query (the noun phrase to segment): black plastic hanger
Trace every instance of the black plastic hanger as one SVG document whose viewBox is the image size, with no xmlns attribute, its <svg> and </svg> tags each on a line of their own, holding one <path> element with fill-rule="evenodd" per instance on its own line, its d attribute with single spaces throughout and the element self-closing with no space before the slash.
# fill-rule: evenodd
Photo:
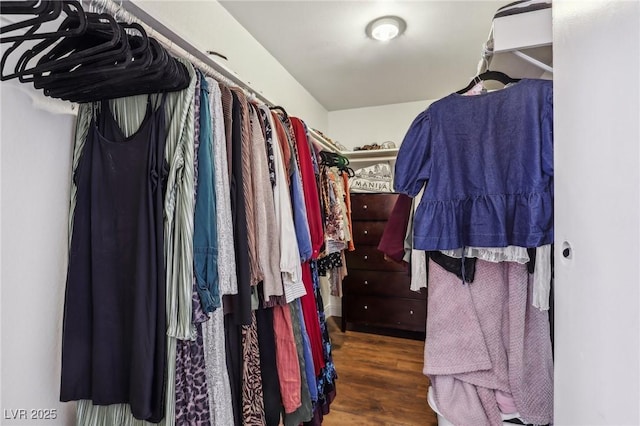
<svg viewBox="0 0 640 426">
<path fill-rule="evenodd" d="M 34 33 L 0 37 L 0 42 L 18 42 L 28 40 L 54 38 L 59 38 L 63 36 L 68 36 L 81 35 L 86 29 L 86 22 L 85 13 L 78 0 L 66 0 L 63 2 L 53 2 L 51 13 L 42 14 L 38 18 L 9 25 L 1 28 L 0 32 L 3 33 L 15 30 L 12 26 L 18 26 L 21 28 L 32 26 L 28 22 L 39 21 L 33 25 L 39 26 L 45 22 L 57 19 L 63 10 L 67 16 L 66 22 L 60 25 L 57 31 L 42 33 Z M 71 22 L 75 25 L 67 25 Z"/>
<path fill-rule="evenodd" d="M 119 42 L 121 34 L 116 22 L 109 15 L 85 14 L 78 1 L 70 0 L 66 3 L 76 6 L 77 11 L 65 10 L 68 15 L 60 26 L 56 37 L 47 38 L 24 52 L 17 62 L 14 74 L 2 75 L 2 80 L 6 80 L 20 76 L 20 82 L 32 82 L 34 77 L 25 77 L 37 73 L 45 73 L 57 70 L 67 70 L 71 67 L 77 66 L 84 59 L 101 51 L 112 49 Z M 36 65 L 29 69 L 29 62 L 40 56 Z M 6 58 L 10 52 L 6 52 L 2 64 L 3 70 Z M 34 39 L 28 35 L 33 30 L 28 30 L 26 39 Z M 92 37 L 97 37 L 101 44 Z M 23 41 L 16 42 L 17 46 Z M 11 50 L 15 50 L 16 44 Z M 52 46 L 54 47 L 47 51 Z"/>
<path fill-rule="evenodd" d="M 43 1 L 41 7 L 33 8 L 21 8 L 20 6 L 6 5 L 2 6 L 2 15 L 35 15 L 35 18 L 33 18 L 3 26 L 0 30 L 0 34 L 4 34 L 13 31 L 25 28 L 36 26 L 40 27 L 43 23 L 56 20 L 62 11 L 63 2 L 58 1 L 49 0 L 47 1 Z M 6 37 L 0 37 L 0 41 L 2 43 L 19 40 L 20 38 L 13 40 Z M 17 38 L 22 36 L 13 36 Z"/>
<path fill-rule="evenodd" d="M 32 39 L 41 39 L 67 37 L 82 35 L 87 27 L 87 21 L 85 13 L 79 1 L 77 0 L 64 0 L 62 3 L 62 10 L 67 16 L 65 19 L 65 25 L 61 24 L 57 31 L 45 33 L 35 33 L 34 35 L 27 37 L 23 36 L 7 36 L 2 38 L 2 42 L 7 42 Z"/>
<path fill-rule="evenodd" d="M 519 79 L 515 79 L 502 72 L 498 71 L 492 71 L 488 70 L 478 75 L 464 88 L 455 92 L 458 94 L 463 94 L 471 89 L 481 81 L 497 81 L 503 84 L 515 83 L 521 80 Z"/>
<path fill-rule="evenodd" d="M 97 15 L 88 13 L 87 18 L 88 25 L 85 33 L 79 37 L 65 37 L 51 49 L 39 58 L 36 66 L 26 69 L 28 62 L 57 41 L 46 40 L 37 45 L 29 51 L 25 52 L 20 59 L 18 72 L 21 82 L 29 82 L 48 73 L 44 78 L 71 71 L 81 66 L 98 62 L 102 60 L 109 60 L 115 63 L 121 62 L 128 49 L 128 45 L 124 31 L 110 15 L 104 14 Z M 21 77 L 32 73 L 34 77 Z"/>
<path fill-rule="evenodd" d="M 128 36 L 131 49 L 131 59 L 125 63 L 123 67 L 110 67 L 108 63 L 99 63 L 97 67 L 88 66 L 88 71 L 81 75 L 80 84 L 75 86 L 73 77 L 66 79 L 67 87 L 62 90 L 58 88 L 45 90 L 46 95 L 68 99 L 72 99 L 86 101 L 114 97 L 124 92 L 123 96 L 132 94 L 132 81 L 136 82 L 138 88 L 142 89 L 148 87 L 144 79 L 151 71 L 156 72 L 156 67 L 161 68 L 165 66 L 153 55 L 158 56 L 157 48 L 150 38 L 149 40 L 140 26 L 141 36 Z"/>
<path fill-rule="evenodd" d="M 6 50 L 0 62 L 0 79 L 4 80 L 19 77 L 21 82 L 33 82 L 35 87 L 44 90 L 45 95 L 77 102 L 87 102 L 125 96 L 182 90 L 190 84 L 191 78 L 185 65 L 174 58 L 155 40 L 148 37 L 139 24 L 118 24 L 110 14 L 85 13 L 77 0 L 43 2 L 22 2 L 18 4 L 3 2 L 3 9 L 16 13 L 36 14 L 36 18 L 21 22 L 10 28 L 4 27 L 3 32 L 25 27 L 27 31 L 18 36 L 5 37 L 6 41 L 11 40 L 15 43 Z M 3 75 L 7 58 L 26 40 L 43 40 L 21 54 L 12 75 Z M 52 10 L 64 10 L 67 16 L 55 32 L 37 33 L 42 23 L 53 16 Z M 134 29 L 133 35 L 126 33 Z"/>
<path fill-rule="evenodd" d="M 68 79 L 68 86 L 60 88 L 45 88 L 45 95 L 78 102 L 89 102 L 120 97 L 154 93 L 170 92 L 185 89 L 190 83 L 191 78 L 185 66 L 172 57 L 168 53 L 155 39 L 148 38 L 150 51 L 153 57 L 147 67 L 137 67 L 131 65 L 136 61 L 132 61 L 123 69 L 114 70 L 106 67 L 90 77 L 82 77 L 80 86 L 77 80 Z"/>
<path fill-rule="evenodd" d="M 21 29 L 36 26 L 39 28 L 43 23 L 56 20 L 60 15 L 65 6 L 64 2 L 51 0 L 43 2 L 43 7 L 34 9 L 32 13 L 27 12 L 23 13 L 20 7 L 11 7 L 3 6 L 2 14 L 35 14 L 34 18 L 10 24 L 0 28 L 0 34 L 4 34 L 10 32 Z M 0 37 L 0 42 L 14 42 L 26 39 L 24 35 L 16 35 L 14 36 L 6 36 Z M 42 38 L 41 35 L 31 32 L 30 39 Z M 46 36 L 53 33 L 42 33 Z"/>
<path fill-rule="evenodd" d="M 15 14 L 26 15 L 30 14 L 37 15 L 42 13 L 48 6 L 46 1 L 34 0 L 26 0 L 22 1 L 4 1 L 0 2 L 0 14 Z"/>
</svg>

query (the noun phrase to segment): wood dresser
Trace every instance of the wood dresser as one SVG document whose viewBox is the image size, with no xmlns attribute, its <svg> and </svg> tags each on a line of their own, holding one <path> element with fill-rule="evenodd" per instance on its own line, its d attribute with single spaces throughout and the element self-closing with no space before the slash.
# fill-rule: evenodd
<svg viewBox="0 0 640 426">
<path fill-rule="evenodd" d="M 416 292 L 410 290 L 410 276 L 406 268 L 394 262 L 385 260 L 383 253 L 376 249 L 383 232 L 388 218 L 395 204 L 398 195 L 393 193 L 375 194 L 351 193 L 353 236 L 356 251 L 346 252 L 346 258 L 348 273 L 343 282 L 342 315 L 342 330 L 345 331 L 349 325 L 367 326 L 372 332 L 376 329 L 389 330 L 400 330 L 424 333 L 426 324 L 426 291 Z"/>
</svg>

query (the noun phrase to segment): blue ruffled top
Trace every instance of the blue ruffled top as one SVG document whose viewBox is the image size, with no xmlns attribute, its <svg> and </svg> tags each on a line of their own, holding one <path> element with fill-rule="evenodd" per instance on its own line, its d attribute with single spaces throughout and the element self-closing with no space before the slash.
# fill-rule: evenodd
<svg viewBox="0 0 640 426">
<path fill-rule="evenodd" d="M 553 99 L 552 82 L 547 80 L 524 79 L 501 90 L 473 96 L 453 94 L 433 103 L 413 121 L 401 145 L 395 165 L 394 191 L 415 197 L 426 184 L 423 196 L 414 218 L 414 248 L 422 250 L 446 250 L 468 246 L 481 247 L 505 247 L 511 245 L 526 247 L 536 247 L 553 242 Z"/>
</svg>

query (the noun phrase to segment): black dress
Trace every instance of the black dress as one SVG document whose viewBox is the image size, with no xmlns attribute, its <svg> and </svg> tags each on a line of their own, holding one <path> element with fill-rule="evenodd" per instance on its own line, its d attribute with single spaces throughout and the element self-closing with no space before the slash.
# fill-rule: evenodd
<svg viewBox="0 0 640 426">
<path fill-rule="evenodd" d="M 62 351 L 61 401 L 87 399 L 98 405 L 128 403 L 135 418 L 158 422 L 164 417 L 166 349 L 165 276 L 163 238 L 163 202 L 167 167 L 164 158 L 166 135 L 164 105 L 164 94 L 159 107 L 154 109 L 148 100 L 146 114 L 138 131 L 129 137 L 125 137 L 111 113 L 108 102 L 103 101 L 100 113 L 92 120 L 85 145 L 74 178 L 77 188 L 77 198 L 70 252 L 65 300 Z"/>
</svg>

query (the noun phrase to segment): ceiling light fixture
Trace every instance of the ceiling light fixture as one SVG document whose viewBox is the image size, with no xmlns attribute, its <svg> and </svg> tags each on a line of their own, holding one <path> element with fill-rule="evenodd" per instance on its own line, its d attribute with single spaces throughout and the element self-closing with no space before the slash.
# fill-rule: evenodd
<svg viewBox="0 0 640 426">
<path fill-rule="evenodd" d="M 396 16 L 384 16 L 371 21 L 366 28 L 366 34 L 373 39 L 381 41 L 388 41 L 401 35 L 406 30 L 406 23 L 403 19 Z"/>
</svg>

